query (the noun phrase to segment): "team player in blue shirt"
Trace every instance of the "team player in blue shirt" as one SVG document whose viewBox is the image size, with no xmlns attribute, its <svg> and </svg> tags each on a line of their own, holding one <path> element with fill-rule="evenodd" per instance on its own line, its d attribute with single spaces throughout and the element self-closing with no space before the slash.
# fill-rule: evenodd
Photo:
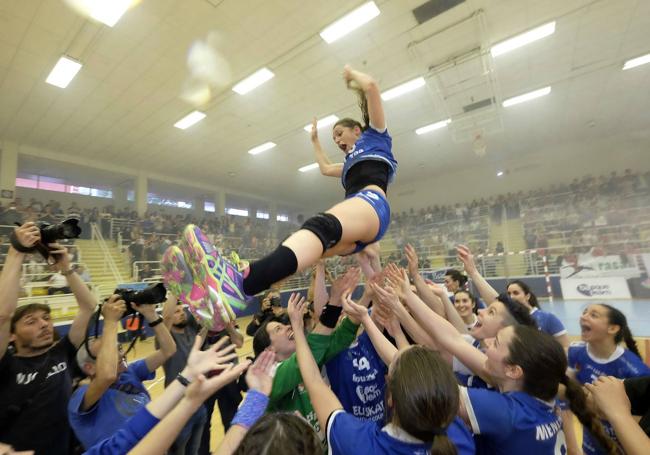
<svg viewBox="0 0 650 455">
<path fill-rule="evenodd" d="M 619 379 L 623 379 L 650 375 L 650 368 L 643 363 L 624 314 L 615 308 L 604 304 L 595 304 L 587 306 L 580 318 L 581 334 L 582 341 L 570 344 L 568 355 L 568 360 L 571 373 L 581 384 L 592 384 L 601 376 L 611 376 Z M 594 440 L 594 435 L 585 430 L 583 438 L 583 450 L 586 455 L 592 455 L 606 453 Z M 606 428 L 611 436 L 616 437 L 610 423 L 604 422 Z M 625 343 L 627 349 L 622 347 L 620 343 Z"/>
<path fill-rule="evenodd" d="M 327 440 L 331 454 L 419 454 L 424 455 L 428 453 L 469 455 L 474 453 L 472 440 L 466 428 L 454 419 L 458 408 L 458 387 L 450 368 L 438 354 L 423 347 L 417 346 L 399 352 L 395 349 L 387 377 L 386 403 L 391 416 L 388 424 L 382 427 L 375 422 L 362 420 L 346 412 L 337 397 L 323 380 L 309 348 L 303 330 L 302 303 L 290 302 L 289 313 L 295 336 L 297 358 L 303 380 L 322 428 L 326 428 Z M 373 324 L 365 309 L 357 305 L 355 313 L 363 318 L 365 329 L 370 329 Z M 378 329 L 374 327 L 375 335 L 379 334 Z"/>
<path fill-rule="evenodd" d="M 473 428 L 478 453 L 503 454 L 557 455 L 567 453 L 559 408 L 555 402 L 562 383 L 570 407 L 582 423 L 610 453 L 615 453 L 615 444 L 607 435 L 601 423 L 586 405 L 586 398 L 578 383 L 566 375 L 567 361 L 564 349 L 553 337 L 533 327 L 518 324 L 501 329 L 484 353 L 467 343 L 453 326 L 430 309 L 416 296 L 410 295 L 406 300 L 415 318 L 434 338 L 441 348 L 450 352 L 476 373 L 496 386 L 498 390 L 492 390 L 461 387 L 459 415 Z"/>
<path fill-rule="evenodd" d="M 398 166 L 392 152 L 392 140 L 387 130 L 378 84 L 373 78 L 348 66 L 344 66 L 343 77 L 348 86 L 359 93 L 363 123 L 347 118 L 339 120 L 333 127 L 333 139 L 337 146 L 345 155 L 344 163 L 331 163 L 322 149 L 318 138 L 316 121 L 313 126 L 311 138 L 318 163 L 322 174 L 341 179 L 345 192 L 345 200 L 326 211 L 307 220 L 300 229 L 289 237 L 274 251 L 260 260 L 252 263 L 235 277 L 230 277 L 242 295 L 254 295 L 268 288 L 274 283 L 314 265 L 320 258 L 362 252 L 366 247 L 380 240 L 388 228 L 390 221 L 390 209 L 386 196 L 388 185 L 393 179 Z M 227 278 L 215 276 L 221 287 Z M 376 256 L 375 249 L 371 248 L 364 253 Z M 219 270 L 220 263 L 212 269 Z M 226 261 L 220 256 L 217 261 Z"/>
</svg>

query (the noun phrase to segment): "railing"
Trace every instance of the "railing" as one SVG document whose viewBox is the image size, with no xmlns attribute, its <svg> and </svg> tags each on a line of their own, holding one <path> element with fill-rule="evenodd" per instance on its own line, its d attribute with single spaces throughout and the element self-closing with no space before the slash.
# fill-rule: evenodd
<svg viewBox="0 0 650 455">
<path fill-rule="evenodd" d="M 162 269 L 160 261 L 135 261 L 132 266 L 133 271 L 132 274 L 133 278 L 136 282 L 140 281 L 140 274 L 141 270 L 140 265 L 149 264 L 153 267 L 149 268 L 151 272 L 158 272 L 154 274 L 160 277 Z"/>
<path fill-rule="evenodd" d="M 91 223 L 92 239 L 96 241 L 101 251 L 104 256 L 104 270 L 109 269 L 115 281 L 119 283 L 123 282 L 123 279 L 119 270 L 107 246 L 100 230 L 96 223 Z"/>
</svg>

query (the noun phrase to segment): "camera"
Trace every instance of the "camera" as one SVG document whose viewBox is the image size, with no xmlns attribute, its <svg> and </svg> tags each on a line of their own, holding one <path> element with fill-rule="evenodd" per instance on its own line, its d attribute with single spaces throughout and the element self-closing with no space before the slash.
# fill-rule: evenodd
<svg viewBox="0 0 650 455">
<path fill-rule="evenodd" d="M 127 303 L 127 308 L 124 316 L 128 316 L 137 312 L 128 303 L 134 303 L 138 305 L 145 304 L 157 304 L 165 301 L 167 292 L 163 283 L 158 283 L 138 291 L 132 289 L 120 288 L 116 289 L 113 293 L 121 296 L 119 297 Z"/>
<path fill-rule="evenodd" d="M 62 239 L 73 239 L 78 238 L 81 233 L 81 228 L 78 226 L 79 220 L 74 218 L 70 218 L 56 224 L 52 224 L 45 222 L 37 222 L 36 224 L 40 231 L 41 241 L 44 245 L 50 244 Z"/>
</svg>

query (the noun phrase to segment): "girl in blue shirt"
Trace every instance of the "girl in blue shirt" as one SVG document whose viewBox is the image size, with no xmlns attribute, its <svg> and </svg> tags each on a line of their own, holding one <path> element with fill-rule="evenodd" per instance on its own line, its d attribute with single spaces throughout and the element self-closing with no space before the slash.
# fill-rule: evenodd
<svg viewBox="0 0 650 455">
<path fill-rule="evenodd" d="M 209 268 L 217 283 L 212 291 L 221 296 L 223 301 L 245 302 L 246 298 L 267 289 L 274 283 L 312 266 L 322 257 L 363 252 L 375 265 L 378 260 L 378 252 L 376 247 L 364 251 L 365 247 L 380 240 L 388 228 L 390 221 L 390 209 L 386 196 L 387 189 L 395 174 L 398 165 L 392 154 L 392 140 L 387 130 L 378 83 L 370 76 L 345 65 L 342 76 L 349 87 L 358 92 L 363 116 L 363 123 L 347 118 L 339 120 L 333 127 L 333 140 L 345 156 L 344 163 L 332 163 L 321 148 L 317 132 L 317 122 L 314 121 L 311 137 L 318 164 L 323 175 L 340 178 L 345 190 L 345 199 L 330 209 L 307 220 L 300 229 L 289 237 L 273 252 L 240 271 L 233 267 L 220 255 L 210 259 Z"/>
<path fill-rule="evenodd" d="M 586 407 L 586 399 L 579 384 L 566 376 L 567 360 L 562 346 L 549 335 L 535 328 L 517 324 L 501 329 L 484 353 L 467 343 L 452 325 L 429 308 L 415 295 L 407 292 L 406 301 L 415 319 L 435 340 L 441 348 L 453 354 L 473 371 L 497 387 L 499 391 L 461 387 L 459 414 L 471 427 L 476 437 L 477 453 L 488 454 L 506 454 L 553 455 L 566 453 L 562 422 L 555 400 L 560 384 L 564 385 L 570 408 L 584 425 L 591 430 L 601 444 L 614 454 L 616 445 L 605 433 L 603 428 L 593 412 Z"/>
<path fill-rule="evenodd" d="M 295 337 L 297 358 L 303 380 L 322 428 L 326 428 L 327 440 L 330 454 L 384 454 L 423 455 L 430 453 L 450 455 L 454 454 L 469 455 L 474 453 L 472 439 L 464 425 L 455 418 L 458 407 L 458 387 L 450 368 L 438 354 L 423 347 L 415 346 L 395 354 L 390 363 L 387 379 L 386 404 L 391 416 L 387 425 L 382 427 L 375 422 L 361 420 L 346 412 L 336 396 L 324 382 L 312 355 L 303 332 L 302 303 L 290 302 L 289 311 Z M 365 319 L 364 326 L 373 324 L 364 308 L 360 307 L 358 314 Z M 375 335 L 381 336 L 375 326 Z"/>
<path fill-rule="evenodd" d="M 568 360 L 571 374 L 582 384 L 592 384 L 601 376 L 611 376 L 621 379 L 650 375 L 650 368 L 643 363 L 633 337 L 628 326 L 625 315 L 617 309 L 605 304 L 594 304 L 587 307 L 580 318 L 581 333 L 582 341 L 570 345 L 568 353 Z M 583 450 L 586 455 L 593 455 L 605 453 L 602 448 L 597 445 L 592 433 L 585 430 L 583 438 Z M 608 422 L 603 422 L 608 433 L 615 439 L 614 430 Z M 622 348 L 621 343 L 625 343 L 627 349 Z"/>
</svg>

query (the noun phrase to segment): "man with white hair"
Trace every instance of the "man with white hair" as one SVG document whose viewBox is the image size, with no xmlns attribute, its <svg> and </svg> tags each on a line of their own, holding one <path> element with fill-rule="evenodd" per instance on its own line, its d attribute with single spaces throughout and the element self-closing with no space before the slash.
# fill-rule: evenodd
<svg viewBox="0 0 650 455">
<path fill-rule="evenodd" d="M 142 315 L 154 332 L 160 348 L 145 358 L 128 365 L 117 341 L 118 325 L 126 310 L 126 304 L 119 295 L 112 295 L 104 305 L 102 312 L 104 319 L 103 333 L 101 337 L 90 340 L 79 349 L 77 360 L 79 367 L 90 377 L 90 383 L 80 386 L 71 397 L 68 407 L 70 424 L 82 445 L 87 448 L 108 437 L 121 428 L 126 421 L 150 401 L 150 396 L 142 381 L 154 379 L 156 370 L 176 352 L 176 345 L 169 331 L 157 313 L 154 304 L 131 304 L 132 308 Z"/>
</svg>

